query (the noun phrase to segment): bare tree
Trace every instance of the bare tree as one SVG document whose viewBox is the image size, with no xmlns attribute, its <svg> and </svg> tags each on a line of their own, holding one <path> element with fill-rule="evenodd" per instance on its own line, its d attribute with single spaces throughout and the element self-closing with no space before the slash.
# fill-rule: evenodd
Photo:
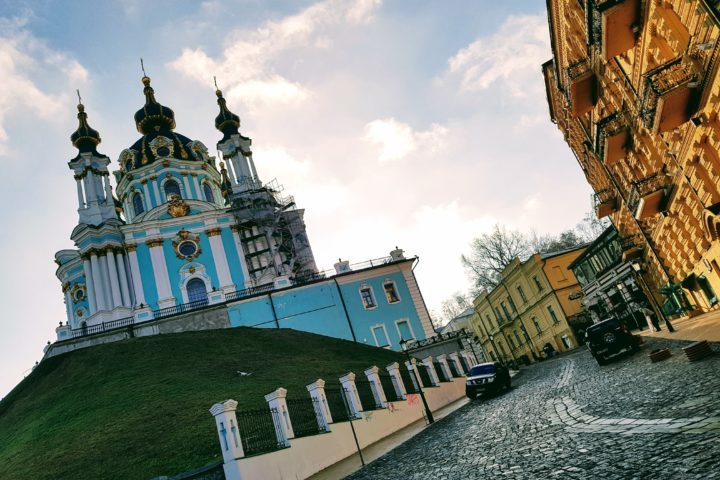
<svg viewBox="0 0 720 480">
<path fill-rule="evenodd" d="M 472 307 L 472 296 L 468 293 L 456 292 L 449 298 L 441 303 L 441 312 L 439 316 L 441 325 L 445 325 L 466 310 L 467 308 Z"/>
<path fill-rule="evenodd" d="M 585 214 L 582 221 L 575 226 L 575 231 L 580 238 L 585 242 L 591 242 L 596 239 L 599 235 L 609 227 L 611 223 L 607 218 L 602 219 L 598 219 L 594 211 L 592 211 Z"/>
<path fill-rule="evenodd" d="M 469 254 L 461 256 L 461 261 L 473 282 L 473 293 L 478 293 L 483 290 L 491 290 L 500 282 L 500 274 L 511 261 L 519 257 L 522 261 L 531 254 L 531 248 L 526 237 L 518 231 L 508 230 L 503 226 L 496 224 L 491 232 L 482 235 L 471 242 L 471 250 Z"/>
</svg>

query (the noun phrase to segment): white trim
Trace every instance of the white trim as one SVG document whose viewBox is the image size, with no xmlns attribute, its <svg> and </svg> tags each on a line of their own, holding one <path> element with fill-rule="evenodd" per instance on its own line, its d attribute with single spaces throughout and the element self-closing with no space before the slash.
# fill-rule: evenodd
<svg viewBox="0 0 720 480">
<path fill-rule="evenodd" d="M 404 339 L 402 333 L 399 328 L 399 323 L 404 322 L 406 322 L 409 328 L 413 340 L 416 340 L 417 338 L 413 329 L 409 318 L 405 317 L 394 321 L 398 335 L 401 339 L 402 340 L 410 340 L 412 339 Z"/>
<path fill-rule="evenodd" d="M 396 282 L 390 278 L 386 278 L 383 282 L 383 292 L 385 299 L 388 304 L 392 305 L 400 303 L 402 299 L 399 293 Z M 385 290 L 385 286 L 389 284 L 392 284 L 397 300 L 393 302 L 390 302 L 387 297 L 387 294 Z"/>
<path fill-rule="evenodd" d="M 169 176 L 171 178 L 165 177 L 160 181 L 161 196 L 162 194 L 161 205 L 169 202 L 165 188 L 165 184 L 169 181 L 174 181 L 178 186 L 180 193 L 181 199 L 192 199 L 187 193 L 183 183 L 182 179 L 179 179 L 173 175 Z"/>
<path fill-rule="evenodd" d="M 361 304 L 365 310 L 373 310 L 378 308 L 378 304 L 377 299 L 372 286 L 363 282 L 358 289 L 359 297 L 360 295 Z M 374 305 L 370 307 L 366 306 L 365 302 L 363 299 L 362 290 L 369 289 L 371 298 L 373 301 Z"/>
<path fill-rule="evenodd" d="M 386 348 L 391 348 L 392 343 L 388 334 L 386 326 L 384 323 L 378 323 L 380 324 L 371 325 L 370 328 L 372 334 L 375 342 L 375 346 L 383 348 L 388 347 Z M 375 333 L 375 328 L 379 328 L 378 327 L 382 328 L 386 338 L 387 342 L 385 345 L 380 345 L 378 341 L 377 337 Z"/>
<path fill-rule="evenodd" d="M 130 199 L 130 204 L 132 208 L 132 221 L 138 216 L 149 211 L 152 207 L 147 209 L 143 192 L 139 190 L 134 190 L 136 191 L 131 192 Z M 140 200 L 143 206 L 143 212 L 137 213 L 136 211 L 135 204 L 134 200 L 135 196 L 140 196 Z"/>
<path fill-rule="evenodd" d="M 207 299 L 209 302 L 209 296 L 213 289 L 211 281 L 205 270 L 205 267 L 201 264 L 193 263 L 185 266 L 180 270 L 181 281 L 179 282 L 183 303 L 189 303 L 189 297 L 187 291 L 187 283 L 194 279 L 200 279 L 205 284 Z M 197 270 L 192 274 L 185 276 L 184 270 L 187 271 L 189 266 L 194 266 Z"/>
</svg>

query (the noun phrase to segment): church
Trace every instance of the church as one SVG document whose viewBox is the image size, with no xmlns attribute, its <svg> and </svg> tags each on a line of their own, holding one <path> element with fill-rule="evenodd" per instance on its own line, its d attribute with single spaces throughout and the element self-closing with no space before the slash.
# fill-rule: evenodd
<svg viewBox="0 0 720 480">
<path fill-rule="evenodd" d="M 113 176 L 116 187 L 111 186 L 110 158 L 98 151 L 101 135 L 90 126 L 84 104 L 78 103 L 78 128 L 70 137 L 78 153 L 68 164 L 76 181 L 79 223 L 70 234 L 76 248 L 56 252 L 57 276 L 62 285 L 67 317 L 56 329 L 57 341 L 46 346 L 46 356 L 130 337 L 192 330 L 248 326 L 270 328 L 290 328 L 400 350 L 402 341 L 422 340 L 435 335 L 432 323 L 413 271 L 418 257 L 407 258 L 397 246 L 389 256 L 355 265 L 339 260 L 331 271 L 323 272 L 317 268 L 303 218 L 304 213 L 275 181 L 262 182 L 251 151 L 252 140 L 240 133 L 240 118 L 230 110 L 219 88 L 216 92 L 219 111 L 214 124 L 222 135 L 216 146 L 223 159 L 217 163 L 204 144 L 176 132 L 175 112 L 156 100 L 150 77 L 142 77 L 145 104 L 133 115 L 140 138 L 120 153 Z"/>
</svg>

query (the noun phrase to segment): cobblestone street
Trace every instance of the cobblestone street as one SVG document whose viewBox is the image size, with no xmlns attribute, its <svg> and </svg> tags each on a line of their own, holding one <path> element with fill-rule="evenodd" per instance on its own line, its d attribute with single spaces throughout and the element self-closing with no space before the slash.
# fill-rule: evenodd
<svg viewBox="0 0 720 480">
<path fill-rule="evenodd" d="M 618 360 L 604 367 L 598 366 L 584 347 L 575 353 L 525 368 L 509 393 L 494 398 L 472 402 L 348 478 L 353 479 L 429 479 L 436 480 L 501 478 L 534 479 L 557 478 L 590 479 L 720 479 L 720 354 L 720 346 L 714 344 L 716 355 L 690 364 L 680 348 L 691 342 L 647 340 L 641 352 Z M 673 357 L 652 365 L 647 357 L 650 350 L 666 346 L 672 350 Z"/>
</svg>

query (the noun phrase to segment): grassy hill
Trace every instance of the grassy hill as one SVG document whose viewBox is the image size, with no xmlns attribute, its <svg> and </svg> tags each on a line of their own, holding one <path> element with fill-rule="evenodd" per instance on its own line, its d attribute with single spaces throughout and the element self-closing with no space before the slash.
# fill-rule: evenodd
<svg viewBox="0 0 720 480">
<path fill-rule="evenodd" d="M 265 407 L 263 395 L 281 386 L 287 388 L 289 396 L 306 394 L 305 385 L 319 378 L 334 380 L 349 370 L 361 375 L 364 369 L 373 365 L 381 366 L 403 359 L 398 353 L 341 340 L 285 329 L 236 328 L 138 338 L 77 351 L 45 360 L 0 403 L 0 476 L 3 480 L 22 479 L 149 479 L 159 475 L 172 475 L 221 460 L 220 449 L 209 407 L 215 402 L 231 398 L 239 402 L 238 409 Z M 237 371 L 254 372 L 249 376 L 239 376 Z"/>
</svg>

